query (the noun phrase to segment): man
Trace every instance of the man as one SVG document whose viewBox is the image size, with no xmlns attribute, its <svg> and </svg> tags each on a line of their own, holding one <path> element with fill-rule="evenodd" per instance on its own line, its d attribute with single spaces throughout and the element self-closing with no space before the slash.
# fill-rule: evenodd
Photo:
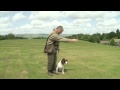
<svg viewBox="0 0 120 90">
<path fill-rule="evenodd" d="M 53 74 L 57 73 L 54 71 L 56 71 L 56 67 L 57 55 L 57 51 L 59 51 L 59 44 L 60 40 L 62 42 L 76 42 L 79 40 L 75 39 L 71 39 L 65 38 L 60 36 L 60 34 L 64 31 L 62 26 L 58 26 L 57 28 L 53 30 L 53 31 L 49 36 L 47 43 L 47 45 L 54 43 L 54 45 L 56 49 L 53 54 L 51 54 L 47 53 L 48 59 L 48 68 L 47 66 L 48 71 L 48 75 L 53 76 Z"/>
</svg>

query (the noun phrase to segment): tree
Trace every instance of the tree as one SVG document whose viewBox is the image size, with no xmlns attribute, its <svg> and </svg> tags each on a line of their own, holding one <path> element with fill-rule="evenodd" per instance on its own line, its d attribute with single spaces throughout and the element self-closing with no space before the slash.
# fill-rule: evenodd
<svg viewBox="0 0 120 90">
<path fill-rule="evenodd" d="M 0 35 L 0 40 L 4 40 L 6 38 L 2 35 Z"/>
<path fill-rule="evenodd" d="M 15 35 L 13 33 L 10 33 L 4 37 L 7 39 L 15 39 Z"/>
<path fill-rule="evenodd" d="M 98 35 L 96 38 L 96 42 L 99 43 L 100 43 L 100 37 Z"/>
<path fill-rule="evenodd" d="M 110 40 L 110 45 L 115 46 L 115 42 L 113 38 Z"/>
<path fill-rule="evenodd" d="M 89 42 L 96 42 L 94 37 L 92 36 L 89 37 Z"/>
<path fill-rule="evenodd" d="M 116 37 L 116 36 L 115 32 L 111 32 L 108 34 L 109 40 L 115 37 Z"/>
<path fill-rule="evenodd" d="M 100 40 L 109 40 L 109 38 L 108 33 L 103 33 L 102 35 L 102 39 Z"/>
<path fill-rule="evenodd" d="M 120 38 L 120 33 L 118 28 L 116 31 L 116 36 L 119 40 Z"/>
<path fill-rule="evenodd" d="M 92 35 L 95 41 L 95 42 L 100 43 L 100 35 L 101 37 L 100 33 L 97 33 Z"/>
</svg>

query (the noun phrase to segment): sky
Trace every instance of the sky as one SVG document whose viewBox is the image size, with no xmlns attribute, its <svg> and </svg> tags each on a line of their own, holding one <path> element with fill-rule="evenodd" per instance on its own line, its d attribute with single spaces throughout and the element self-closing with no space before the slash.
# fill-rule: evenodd
<svg viewBox="0 0 120 90">
<path fill-rule="evenodd" d="M 5 35 L 10 33 L 17 34 L 48 34 L 52 32 L 54 28 L 55 28 L 60 25 L 63 26 L 64 30 L 63 34 L 87 34 L 104 33 L 108 33 L 114 31 L 115 33 L 117 29 L 120 29 L 120 11 L 0 11 L 0 35 Z"/>
</svg>

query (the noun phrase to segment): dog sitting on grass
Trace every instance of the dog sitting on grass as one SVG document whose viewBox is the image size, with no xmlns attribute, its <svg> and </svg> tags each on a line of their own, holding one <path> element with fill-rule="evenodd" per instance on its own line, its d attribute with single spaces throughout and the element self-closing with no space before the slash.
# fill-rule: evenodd
<svg viewBox="0 0 120 90">
<path fill-rule="evenodd" d="M 64 72 L 64 65 L 68 63 L 68 60 L 64 58 L 58 62 L 56 69 L 56 73 L 58 73 L 58 71 L 62 71 L 62 74 L 66 74 Z"/>
</svg>

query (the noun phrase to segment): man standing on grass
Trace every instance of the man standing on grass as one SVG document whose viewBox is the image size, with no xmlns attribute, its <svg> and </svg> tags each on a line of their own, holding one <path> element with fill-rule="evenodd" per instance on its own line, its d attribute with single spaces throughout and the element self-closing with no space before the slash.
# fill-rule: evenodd
<svg viewBox="0 0 120 90">
<path fill-rule="evenodd" d="M 47 41 L 46 44 L 49 45 L 54 43 L 54 47 L 55 47 L 54 53 L 50 54 L 51 53 L 47 53 L 48 59 L 48 66 L 47 67 L 48 71 L 48 75 L 53 76 L 53 74 L 56 74 L 56 67 L 57 63 L 56 65 L 57 59 L 57 51 L 59 51 L 59 42 L 63 42 L 61 41 L 66 42 L 76 42 L 79 40 L 75 39 L 70 39 L 62 37 L 60 35 L 64 30 L 62 26 L 58 26 L 57 28 L 53 30 L 53 31 L 49 36 Z"/>
</svg>

